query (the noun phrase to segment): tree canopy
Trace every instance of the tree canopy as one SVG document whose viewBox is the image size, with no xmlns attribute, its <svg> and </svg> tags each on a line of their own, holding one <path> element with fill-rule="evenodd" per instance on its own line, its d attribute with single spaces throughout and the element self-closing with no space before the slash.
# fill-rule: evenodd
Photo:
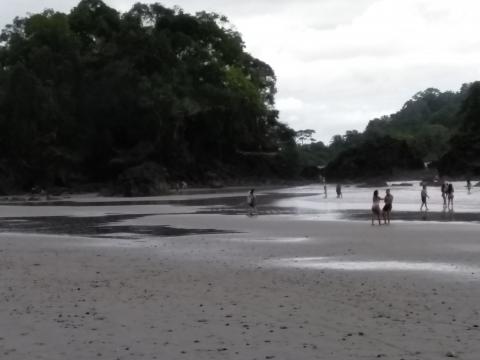
<svg viewBox="0 0 480 360">
<path fill-rule="evenodd" d="M 467 96 L 462 105 L 460 115 L 462 119 L 462 123 L 457 132 L 451 139 L 450 144 L 450 150 L 439 160 L 438 167 L 441 174 L 452 175 L 480 175 L 480 82 L 475 82 L 469 87 Z"/>
<path fill-rule="evenodd" d="M 353 179 L 392 174 L 395 169 L 413 170 L 423 167 L 423 162 L 432 162 L 437 165 L 439 159 L 443 159 L 440 163 L 446 168 L 451 166 L 453 160 L 447 160 L 451 156 L 458 158 L 460 154 L 445 156 L 450 149 L 468 145 L 469 151 L 460 151 L 468 162 L 473 162 L 474 139 L 466 136 L 476 136 L 479 130 L 472 125 L 466 127 L 464 121 L 472 124 L 480 117 L 475 113 L 476 103 L 473 99 L 475 86 L 471 84 L 464 84 L 458 92 L 442 92 L 434 88 L 429 88 L 416 94 L 396 113 L 371 120 L 364 131 L 350 130 L 343 134 L 333 136 L 328 147 L 321 143 L 301 144 L 299 150 L 302 167 L 310 168 L 314 165 L 328 165 L 325 171 L 331 177 L 337 178 L 348 177 Z M 471 168 L 461 161 L 457 161 L 458 171 Z M 380 159 L 381 165 L 379 166 L 375 159 Z M 458 132 L 464 135 L 454 135 Z"/>
<path fill-rule="evenodd" d="M 68 14 L 49 10 L 23 18 L 17 18 L 2 30 L 0 42 L 0 172 L 10 176 L 12 181 L 24 188 L 37 184 L 47 185 L 91 181 L 110 181 L 127 169 L 150 160 L 166 168 L 171 178 L 201 179 L 207 171 L 223 172 L 227 175 L 264 174 L 287 176 L 292 173 L 285 169 L 294 165 L 295 131 L 278 121 L 278 113 L 275 107 L 276 77 L 270 66 L 246 52 L 242 38 L 226 18 L 214 13 L 200 12 L 192 16 L 179 8 L 170 9 L 159 4 L 135 4 L 127 13 L 120 13 L 99 0 L 83 0 Z"/>
<path fill-rule="evenodd" d="M 332 161 L 326 166 L 325 173 L 328 179 L 354 179 L 393 175 L 395 170 L 416 170 L 423 169 L 424 165 L 422 160 L 415 154 L 405 141 L 395 139 L 388 136 L 384 136 L 369 140 L 343 151 Z"/>
</svg>

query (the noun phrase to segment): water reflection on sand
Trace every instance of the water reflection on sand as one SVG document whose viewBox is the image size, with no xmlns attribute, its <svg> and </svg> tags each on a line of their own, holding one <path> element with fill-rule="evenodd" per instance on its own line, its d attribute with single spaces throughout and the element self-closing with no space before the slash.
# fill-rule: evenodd
<svg viewBox="0 0 480 360">
<path fill-rule="evenodd" d="M 343 186 L 343 199 L 337 199 L 334 194 L 335 190 L 335 184 L 328 184 L 328 198 L 324 198 L 323 185 L 317 184 L 313 185 L 279 190 L 275 191 L 280 194 L 283 193 L 302 195 L 300 194 L 310 195 L 304 197 L 298 196 L 294 197 L 282 198 L 275 202 L 273 206 L 296 208 L 302 211 L 311 210 L 318 211 L 320 215 L 334 213 L 338 213 L 361 210 L 369 212 L 373 190 L 378 189 L 382 197 L 387 187 L 373 187 L 367 188 L 355 186 Z M 453 213 L 444 208 L 439 186 L 428 186 L 428 192 L 430 197 L 428 201 L 429 212 L 425 214 L 420 214 L 420 180 L 403 182 L 411 186 L 390 186 L 392 192 L 394 196 L 394 212 L 415 212 L 418 221 L 424 215 L 430 217 L 432 212 L 438 213 L 439 218 L 441 213 L 444 218 L 440 220 L 452 220 Z M 453 182 L 455 189 L 455 213 L 478 213 L 480 206 L 480 188 L 475 188 L 469 195 L 463 182 Z M 315 193 L 317 196 L 310 196 Z"/>
<path fill-rule="evenodd" d="M 425 262 L 403 261 L 394 260 L 382 261 L 364 261 L 360 260 L 356 261 L 325 257 L 297 257 L 295 258 L 285 258 L 268 261 L 271 266 L 303 268 L 310 269 L 318 269 L 352 271 L 415 271 L 466 274 L 470 274 L 480 272 L 480 268 L 461 264 L 456 264 L 437 262 Z"/>
</svg>

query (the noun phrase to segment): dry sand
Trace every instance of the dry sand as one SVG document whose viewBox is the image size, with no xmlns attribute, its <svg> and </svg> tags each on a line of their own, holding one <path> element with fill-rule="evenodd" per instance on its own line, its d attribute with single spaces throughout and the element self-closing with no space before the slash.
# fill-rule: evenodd
<svg viewBox="0 0 480 360">
<path fill-rule="evenodd" d="M 243 215 L 181 214 L 182 207 L 156 206 L 157 214 L 124 220 L 118 233 L 100 234 L 95 237 L 14 232 L 0 234 L 0 359 L 58 359 L 353 359 L 439 359 L 451 357 L 475 360 L 480 359 L 480 227 L 476 224 L 446 223 L 394 223 L 390 226 L 372 227 L 369 222 L 313 221 L 300 216 L 280 215 L 249 217 Z M 181 228 L 226 230 L 227 234 L 204 234 L 181 236 L 153 236 L 124 232 L 127 227 L 168 225 Z M 101 210 L 70 208 L 47 208 L 46 213 L 82 216 Z M 145 208 L 129 207 L 109 209 L 113 212 L 155 214 L 155 208 L 150 204 Z M 29 216 L 45 215 L 45 209 L 28 209 Z M 4 217 L 10 207 L 1 207 Z M 12 209 L 19 217 L 22 208 Z"/>
</svg>

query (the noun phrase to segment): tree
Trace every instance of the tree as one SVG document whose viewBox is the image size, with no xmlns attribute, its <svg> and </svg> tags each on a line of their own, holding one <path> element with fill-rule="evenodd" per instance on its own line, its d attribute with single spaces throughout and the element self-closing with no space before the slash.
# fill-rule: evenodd
<svg viewBox="0 0 480 360">
<path fill-rule="evenodd" d="M 392 175 L 395 170 L 417 170 L 423 168 L 423 161 L 418 157 L 415 154 L 405 141 L 397 140 L 387 136 L 364 141 L 361 145 L 347 149 L 340 153 L 334 160 L 329 163 L 325 169 L 326 176 L 330 179 L 348 179 L 352 180 L 373 177 Z"/>
<path fill-rule="evenodd" d="M 456 134 L 451 138 L 450 145 L 450 149 L 440 160 L 438 166 L 440 173 L 448 175 L 467 175 L 471 174 L 480 175 L 480 82 L 475 82 L 469 87 L 467 96 L 462 105 L 460 114 L 463 121 Z"/>
<path fill-rule="evenodd" d="M 50 10 L 23 18 L 17 18 L 3 30 L 0 42 L 0 164 L 16 176 L 19 185 L 25 188 L 41 182 L 43 186 L 66 185 L 80 181 L 113 181 L 128 170 L 144 163 L 154 163 L 166 169 L 171 178 L 190 178 L 202 181 L 205 173 L 213 171 L 224 176 L 258 175 L 267 176 L 291 176 L 295 171 L 288 170 L 297 156 L 293 130 L 278 121 L 278 112 L 275 108 L 276 77 L 270 66 L 246 52 L 242 38 L 225 17 L 214 13 L 201 12 L 191 16 L 179 8 L 170 9 L 159 4 L 136 4 L 123 15 L 100 0 L 82 0 L 68 15 Z"/>
<path fill-rule="evenodd" d="M 317 141 L 312 137 L 315 132 L 315 130 L 310 129 L 306 129 L 304 130 L 299 130 L 295 132 L 295 137 L 297 142 L 300 142 L 301 146 L 302 144 L 303 146 L 305 141 L 310 141 L 310 143 Z"/>
</svg>

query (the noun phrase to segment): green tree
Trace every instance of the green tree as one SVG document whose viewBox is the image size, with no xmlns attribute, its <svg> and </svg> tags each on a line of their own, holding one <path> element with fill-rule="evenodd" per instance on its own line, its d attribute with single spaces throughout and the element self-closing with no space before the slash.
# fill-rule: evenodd
<svg viewBox="0 0 480 360">
<path fill-rule="evenodd" d="M 307 129 L 303 130 L 299 130 L 295 132 L 295 137 L 298 143 L 299 142 L 303 146 L 305 141 L 310 141 L 308 142 L 312 143 L 316 141 L 313 137 L 313 135 L 315 132 L 315 130 L 310 129 Z"/>
<path fill-rule="evenodd" d="M 46 187 L 53 184 L 66 185 L 76 181 L 112 181 L 128 169 L 146 163 L 154 163 L 167 169 L 172 179 L 179 177 L 202 181 L 206 172 L 213 171 L 223 176 L 257 175 L 262 176 L 291 176 L 297 154 L 294 131 L 278 121 L 278 112 L 275 108 L 276 76 L 269 65 L 247 53 L 241 36 L 222 15 L 204 12 L 189 15 L 179 8 L 170 9 L 159 4 L 136 4 L 123 15 L 99 0 L 82 0 L 68 15 L 50 10 L 24 18 L 17 18 L 1 32 L 0 47 L 0 113 L 1 165 L 17 177 L 22 188 L 41 183 Z"/>
<path fill-rule="evenodd" d="M 442 174 L 453 175 L 469 175 L 471 174 L 480 175 L 480 82 L 475 82 L 469 87 L 467 96 L 462 105 L 460 114 L 463 121 L 456 134 L 451 139 L 450 144 L 451 148 L 440 160 L 438 166 L 439 170 Z"/>
</svg>

